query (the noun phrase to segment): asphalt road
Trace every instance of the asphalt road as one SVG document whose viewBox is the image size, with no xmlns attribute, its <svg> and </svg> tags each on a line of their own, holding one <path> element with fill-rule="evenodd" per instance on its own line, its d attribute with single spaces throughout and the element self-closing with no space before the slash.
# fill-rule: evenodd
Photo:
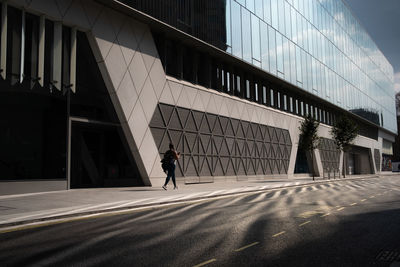
<svg viewBox="0 0 400 267">
<path fill-rule="evenodd" d="M 197 266 L 301 266 L 389 266 L 397 256 L 400 262 L 400 177 L 383 177 L 295 187 L 211 200 L 190 204 L 185 204 L 111 216 L 104 216 L 0 234 L 0 266 Z"/>
</svg>

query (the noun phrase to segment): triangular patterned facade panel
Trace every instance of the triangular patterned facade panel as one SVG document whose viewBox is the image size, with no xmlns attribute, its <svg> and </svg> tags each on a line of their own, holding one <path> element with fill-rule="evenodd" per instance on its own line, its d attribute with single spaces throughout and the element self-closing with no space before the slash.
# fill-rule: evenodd
<svg viewBox="0 0 400 267">
<path fill-rule="evenodd" d="M 225 136 L 235 136 L 235 133 L 232 122 L 233 121 L 229 120 L 228 119 L 227 124 L 225 131 Z"/>
<path fill-rule="evenodd" d="M 216 133 L 214 132 L 215 128 L 215 124 L 217 123 L 217 116 L 212 114 L 206 114 L 206 116 L 208 123 L 210 129 L 212 133 Z M 221 134 L 220 132 L 219 134 Z"/>
<path fill-rule="evenodd" d="M 182 132 L 177 130 L 168 130 L 168 135 L 170 139 L 170 143 L 174 144 L 175 148 L 181 150 L 183 149 L 182 134 Z"/>
<path fill-rule="evenodd" d="M 205 117 L 205 113 L 197 111 L 194 111 L 193 109 L 192 113 L 194 121 L 196 125 L 196 129 L 197 127 L 198 131 L 200 131 L 200 127 L 203 120 L 203 117 Z"/>
<path fill-rule="evenodd" d="M 217 118 L 216 122 L 215 122 L 213 130 L 213 134 L 222 135 L 224 135 L 224 130 L 222 126 L 221 125 L 220 118 Z"/>
<path fill-rule="evenodd" d="M 265 146 L 266 158 L 270 158 L 273 157 L 272 154 L 271 150 L 272 151 L 271 145 L 272 147 L 271 143 L 265 143 Z"/>
<path fill-rule="evenodd" d="M 213 155 L 219 155 L 223 144 L 223 137 L 219 136 L 215 136 L 213 137 L 214 143 Z"/>
<path fill-rule="evenodd" d="M 158 105 L 155 110 L 153 114 L 153 116 L 150 122 L 150 127 L 164 127 L 167 125 L 165 125 L 163 117 L 161 113 L 160 106 Z"/>
<path fill-rule="evenodd" d="M 190 110 L 186 109 L 179 109 L 177 110 L 178 112 L 179 117 L 181 124 L 182 124 L 184 129 L 186 129 L 187 125 L 187 120 L 189 116 L 190 112 Z"/>
<path fill-rule="evenodd" d="M 283 130 L 283 132 L 285 139 L 285 144 L 291 145 L 292 144 L 289 132 L 288 130 Z"/>
<path fill-rule="evenodd" d="M 184 176 L 183 168 L 182 164 L 178 161 L 176 164 L 176 166 L 175 173 L 176 177 L 180 177 Z"/>
<path fill-rule="evenodd" d="M 331 172 L 335 172 L 339 170 L 339 164 L 340 152 L 337 148 L 335 144 L 334 140 L 329 139 L 325 138 L 321 138 L 320 140 L 319 149 L 323 170 L 328 173 Z"/>
<path fill-rule="evenodd" d="M 243 158 L 236 158 L 237 164 L 237 175 L 246 175 L 246 171 Z"/>
<path fill-rule="evenodd" d="M 241 157 L 245 157 L 246 153 L 245 142 L 245 140 L 239 139 L 236 140 L 237 148 L 237 156 Z"/>
<path fill-rule="evenodd" d="M 174 109 L 172 113 L 169 121 L 168 128 L 173 129 L 183 129 L 182 125 L 179 118 L 178 113 L 176 109 Z"/>
<path fill-rule="evenodd" d="M 236 155 L 235 154 L 235 139 L 231 138 L 227 137 L 229 138 L 225 138 L 225 140 L 228 150 L 228 154 L 232 156 Z"/>
<path fill-rule="evenodd" d="M 256 159 L 256 173 L 257 175 L 261 175 L 264 174 L 264 168 L 262 163 L 262 159 L 258 159 L 260 158 Z"/>
<path fill-rule="evenodd" d="M 222 134 L 222 135 L 226 135 L 226 131 L 228 123 L 229 123 L 229 119 L 226 117 L 219 117 L 219 121 L 221 126 Z"/>
<path fill-rule="evenodd" d="M 222 156 L 229 156 L 230 154 L 230 152 L 228 148 L 227 140 L 224 137 L 222 140 L 221 150 L 220 148 L 219 155 Z"/>
<path fill-rule="evenodd" d="M 214 176 L 235 175 L 239 176 L 252 175 L 287 174 L 292 144 L 289 131 L 273 127 L 217 115 L 165 104 L 158 104 L 150 123 L 150 127 L 161 157 L 168 148 L 168 143 L 173 143 L 178 151 L 183 153 L 177 164 L 177 175 L 192 177 L 197 176 L 210 177 Z M 334 158 L 337 154 L 332 151 L 321 150 L 321 157 Z M 331 142 L 321 141 L 322 146 L 331 146 Z"/>
<path fill-rule="evenodd" d="M 216 176 L 224 176 L 224 170 L 223 166 L 219 157 L 213 157 L 214 169 L 213 175 Z"/>
<path fill-rule="evenodd" d="M 233 128 L 229 129 L 227 127 L 227 134 L 232 134 L 232 136 L 239 137 L 238 134 L 238 132 L 240 121 L 235 119 L 231 119 L 230 122 L 231 125 L 230 126 Z M 229 124 L 228 126 L 229 128 Z"/>
<path fill-rule="evenodd" d="M 169 126 L 169 122 L 172 114 L 173 114 L 174 108 L 173 106 L 167 105 L 159 105 L 161 112 L 162 115 L 164 120 L 165 125 Z"/>
<path fill-rule="evenodd" d="M 244 130 L 242 122 L 240 121 L 238 124 L 238 126 L 236 130 L 236 137 L 243 138 L 245 138 L 246 134 L 245 136 L 245 130 Z"/>
<path fill-rule="evenodd" d="M 233 161 L 235 160 L 231 158 L 228 158 L 228 162 L 227 162 L 225 171 L 225 175 L 230 176 L 232 176 L 236 174 L 236 172 Z"/>
<path fill-rule="evenodd" d="M 211 168 L 211 158 L 209 157 L 200 157 L 200 161 L 199 159 L 200 164 L 200 168 L 199 172 L 200 176 L 210 176 L 212 175 Z"/>
<path fill-rule="evenodd" d="M 164 130 L 166 129 L 154 128 L 152 131 L 152 132 L 154 139 L 156 142 L 157 149 L 160 149 L 161 147 L 162 142 L 166 131 Z"/>
<path fill-rule="evenodd" d="M 266 159 L 268 160 L 265 160 L 265 168 L 266 174 L 270 174 L 274 173 L 272 171 L 272 163 L 270 159 Z"/>
<path fill-rule="evenodd" d="M 267 143 L 271 141 L 269 133 L 268 127 L 264 125 L 262 125 L 261 128 L 261 130 L 263 137 L 264 142 L 268 142 Z"/>
<path fill-rule="evenodd" d="M 188 114 L 188 118 L 186 120 L 185 129 L 186 131 L 190 131 L 197 132 L 198 130 L 193 113 L 194 112 L 191 112 Z"/>
<path fill-rule="evenodd" d="M 187 132 L 189 133 L 185 133 L 185 136 L 188 147 L 189 150 L 187 152 L 185 149 L 185 153 L 192 154 L 198 154 L 199 152 L 199 150 L 197 138 L 197 134 L 195 133 L 191 133 Z"/>
<path fill-rule="evenodd" d="M 269 131 L 270 135 L 271 138 L 273 143 L 277 143 L 279 142 L 277 134 L 277 128 L 271 127 L 269 127 Z"/>
<path fill-rule="evenodd" d="M 212 147 L 213 143 L 211 137 L 211 135 L 203 134 L 201 134 L 200 137 L 200 149 L 198 150 L 202 151 L 202 154 L 207 155 L 212 155 Z"/>
<path fill-rule="evenodd" d="M 257 174 L 255 172 L 255 164 L 254 159 L 250 158 L 246 158 L 247 168 L 246 167 L 247 173 L 247 175 L 253 175 Z"/>
<path fill-rule="evenodd" d="M 211 131 L 208 120 L 206 115 L 205 115 L 200 119 L 202 120 L 197 120 L 196 118 L 196 122 L 199 122 L 199 127 L 198 127 L 200 132 L 205 133 L 211 133 Z"/>
<path fill-rule="evenodd" d="M 188 163 L 186 168 L 185 171 L 186 176 L 198 176 L 197 170 L 194 159 L 191 157 L 188 158 Z"/>
</svg>

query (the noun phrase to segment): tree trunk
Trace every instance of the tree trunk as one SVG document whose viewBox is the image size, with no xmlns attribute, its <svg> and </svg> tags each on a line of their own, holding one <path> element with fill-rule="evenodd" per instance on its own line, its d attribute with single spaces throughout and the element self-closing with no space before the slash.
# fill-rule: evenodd
<svg viewBox="0 0 400 267">
<path fill-rule="evenodd" d="M 313 151 L 310 151 L 311 157 L 311 169 L 312 173 L 313 181 L 315 181 L 314 166 L 313 157 Z"/>
<path fill-rule="evenodd" d="M 346 153 L 347 152 L 343 151 L 344 155 L 343 153 L 343 166 L 344 172 L 343 173 L 345 179 L 346 177 Z"/>
</svg>

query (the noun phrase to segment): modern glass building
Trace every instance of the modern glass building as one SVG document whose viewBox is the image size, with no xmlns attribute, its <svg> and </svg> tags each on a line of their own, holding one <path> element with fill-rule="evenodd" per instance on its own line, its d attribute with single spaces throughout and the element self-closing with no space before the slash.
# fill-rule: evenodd
<svg viewBox="0 0 400 267">
<path fill-rule="evenodd" d="M 354 113 L 396 134 L 395 110 L 393 86 L 393 68 L 368 34 L 353 15 L 343 1 L 331 0 L 227 0 L 225 1 L 176 1 L 166 1 L 162 4 L 157 4 L 158 1 L 123 1 L 128 5 L 143 11 L 226 52 L 267 72 L 303 90 L 321 98 L 341 108 Z M 174 9 L 177 14 L 162 14 L 158 11 Z"/>
<path fill-rule="evenodd" d="M 169 143 L 173 143 L 183 154 L 177 165 L 178 183 L 194 183 L 293 176 L 313 172 L 321 176 L 337 175 L 345 171 L 349 174 L 375 174 L 381 171 L 383 162 L 390 156 L 397 130 L 392 67 L 342 0 L 170 0 L 74 1 L 69 4 L 43 0 L 25 1 L 11 0 L 1 5 L 1 71 L 0 92 L 3 112 L 0 118 L 4 126 L 0 136 L 3 148 L 0 153 L 1 194 L 75 188 L 126 185 L 160 185 L 164 178 L 159 162 Z M 348 170 L 342 170 L 343 156 L 335 146 L 329 131 L 337 118 L 344 114 L 349 115 L 361 130 L 348 155 Z M 311 171 L 307 153 L 298 149 L 300 123 L 309 113 L 321 123 L 319 133 L 323 140 L 315 153 L 316 165 Z"/>
</svg>

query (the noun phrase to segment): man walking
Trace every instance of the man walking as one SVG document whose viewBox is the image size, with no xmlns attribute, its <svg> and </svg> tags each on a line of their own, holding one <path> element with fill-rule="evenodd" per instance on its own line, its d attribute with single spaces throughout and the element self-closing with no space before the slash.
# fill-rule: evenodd
<svg viewBox="0 0 400 267">
<path fill-rule="evenodd" d="M 167 175 L 165 183 L 162 187 L 165 190 L 167 190 L 167 185 L 170 179 L 171 177 L 174 185 L 174 189 L 178 189 L 177 185 L 176 187 L 175 174 L 175 167 L 176 169 L 175 161 L 179 159 L 180 155 L 180 152 L 176 152 L 173 144 L 169 144 L 169 150 L 166 152 L 165 153 L 164 158 L 166 158 L 168 162 Z"/>
</svg>

